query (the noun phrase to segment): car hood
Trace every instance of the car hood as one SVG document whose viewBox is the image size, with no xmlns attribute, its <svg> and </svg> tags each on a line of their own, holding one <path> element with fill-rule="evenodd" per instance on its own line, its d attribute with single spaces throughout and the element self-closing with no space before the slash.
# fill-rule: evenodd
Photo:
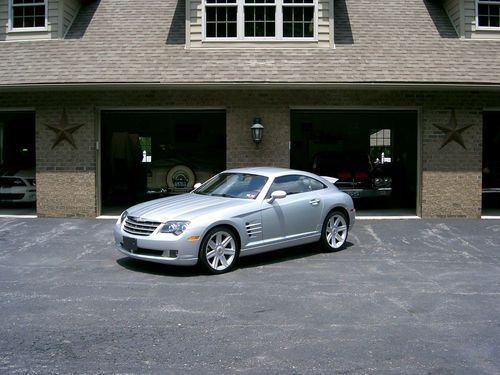
<svg viewBox="0 0 500 375">
<path fill-rule="evenodd" d="M 219 213 L 226 209 L 234 210 L 234 214 L 237 215 L 240 207 L 247 206 L 256 201 L 245 199 L 231 198 L 208 196 L 189 193 L 145 202 L 132 207 L 127 210 L 129 216 L 139 217 L 153 221 L 164 222 L 171 220 L 187 220 L 191 221 L 196 218 L 208 214 Z"/>
</svg>

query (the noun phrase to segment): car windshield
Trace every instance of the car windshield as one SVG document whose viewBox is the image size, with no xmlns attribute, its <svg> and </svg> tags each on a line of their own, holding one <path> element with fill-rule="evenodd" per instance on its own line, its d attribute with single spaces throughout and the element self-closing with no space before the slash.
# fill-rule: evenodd
<svg viewBox="0 0 500 375">
<path fill-rule="evenodd" d="M 255 199 L 258 195 L 269 178 L 259 175 L 239 173 L 221 173 L 211 180 L 204 184 L 194 192 L 197 194 L 235 198 Z"/>
</svg>

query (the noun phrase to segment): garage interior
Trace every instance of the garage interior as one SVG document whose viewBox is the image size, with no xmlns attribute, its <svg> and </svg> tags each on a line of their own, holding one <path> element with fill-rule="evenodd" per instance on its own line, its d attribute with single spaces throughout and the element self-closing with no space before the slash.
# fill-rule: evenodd
<svg viewBox="0 0 500 375">
<path fill-rule="evenodd" d="M 487 111 L 483 113 L 483 166 L 482 189 L 482 215 L 489 216 L 500 216 L 500 127 L 500 111 Z"/>
<path fill-rule="evenodd" d="M 36 196 L 35 192 L 36 188 L 35 177 L 36 156 L 35 143 L 35 111 L 14 111 L 10 112 L 0 111 L 0 177 L 0 215 L 36 215 Z"/>
<path fill-rule="evenodd" d="M 190 191 L 195 183 L 204 181 L 226 167 L 226 113 L 220 110 L 176 111 L 109 111 L 101 111 L 101 215 L 115 215 L 127 207 L 143 201 Z"/>
<path fill-rule="evenodd" d="M 337 185 L 353 197 L 359 215 L 389 216 L 416 215 L 417 187 L 417 169 L 418 115 L 417 111 L 381 110 L 292 110 L 291 115 L 291 167 L 339 178 Z"/>
</svg>

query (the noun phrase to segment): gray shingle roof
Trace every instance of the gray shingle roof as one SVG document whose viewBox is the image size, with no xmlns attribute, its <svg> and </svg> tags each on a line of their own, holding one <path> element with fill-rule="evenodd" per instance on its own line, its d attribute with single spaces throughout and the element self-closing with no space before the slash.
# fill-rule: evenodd
<svg viewBox="0 0 500 375">
<path fill-rule="evenodd" d="M 425 0 L 335 0 L 335 49 L 288 48 L 266 49 L 245 48 L 241 49 L 185 49 L 184 0 L 101 0 L 84 6 L 64 40 L 17 42 L 0 42 L 0 87 L 37 84 L 116 84 L 139 83 L 169 85 L 210 84 L 404 84 L 412 83 L 427 84 L 500 85 L 500 41 L 474 40 L 460 40 L 438 2 Z"/>
</svg>

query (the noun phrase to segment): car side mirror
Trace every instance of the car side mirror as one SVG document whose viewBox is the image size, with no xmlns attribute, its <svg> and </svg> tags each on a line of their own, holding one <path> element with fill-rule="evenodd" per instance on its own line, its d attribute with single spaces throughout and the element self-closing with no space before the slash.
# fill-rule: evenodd
<svg viewBox="0 0 500 375">
<path fill-rule="evenodd" d="M 193 187 L 194 190 L 198 189 L 202 184 L 203 183 L 196 183 Z"/>
<path fill-rule="evenodd" d="M 273 191 L 270 198 L 269 198 L 267 202 L 270 204 L 271 204 L 277 199 L 282 199 L 286 197 L 287 195 L 287 193 L 285 191 L 281 190 L 275 190 L 277 191 Z"/>
</svg>

